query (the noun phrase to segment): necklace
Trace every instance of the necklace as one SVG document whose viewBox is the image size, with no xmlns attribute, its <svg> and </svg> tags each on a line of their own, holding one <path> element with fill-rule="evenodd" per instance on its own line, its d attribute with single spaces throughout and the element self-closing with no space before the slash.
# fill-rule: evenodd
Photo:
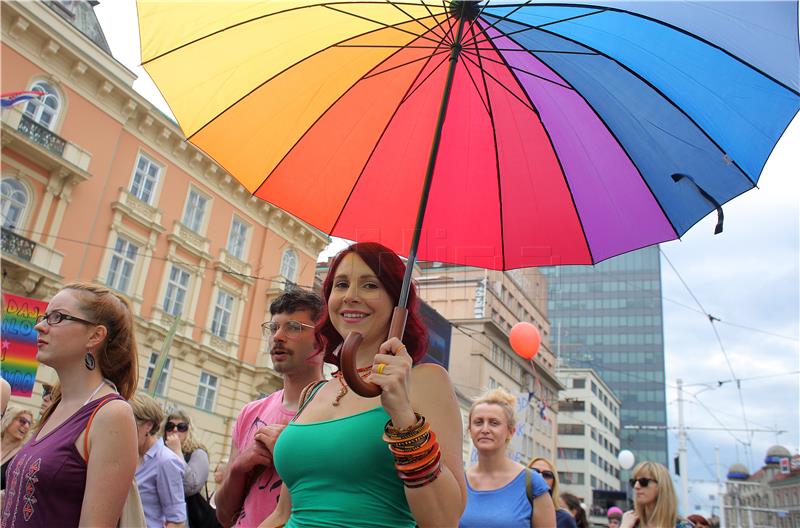
<svg viewBox="0 0 800 528">
<path fill-rule="evenodd" d="M 338 406 L 340 401 L 348 392 L 348 388 L 340 369 L 332 375 L 337 378 L 341 386 L 339 391 L 335 400 L 332 404 L 334 406 Z M 367 366 L 363 367 L 357 369 L 357 373 L 362 379 L 366 379 L 372 369 L 372 365 Z"/>
<path fill-rule="evenodd" d="M 109 385 L 116 393 L 117 391 L 116 385 L 111 381 L 103 377 L 103 380 L 91 394 L 83 405 L 85 405 L 89 403 L 100 390 L 104 385 Z"/>
</svg>

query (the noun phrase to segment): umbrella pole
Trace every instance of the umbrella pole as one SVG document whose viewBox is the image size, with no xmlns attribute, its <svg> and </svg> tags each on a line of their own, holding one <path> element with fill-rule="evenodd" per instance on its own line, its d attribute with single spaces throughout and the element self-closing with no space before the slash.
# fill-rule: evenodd
<svg viewBox="0 0 800 528">
<path fill-rule="evenodd" d="M 425 214 L 434 171 L 442 134 L 443 127 L 454 78 L 455 71 L 461 49 L 461 41 L 466 17 L 462 14 L 459 18 L 456 38 L 451 46 L 451 56 L 434 136 L 429 157 L 413 234 L 398 304 L 398 308 L 406 308 L 411 282 L 411 278 L 417 255 L 417 251 L 421 234 L 421 230 Z"/>
<path fill-rule="evenodd" d="M 444 121 L 453 83 L 457 62 L 462 48 L 461 43 L 468 2 L 463 2 L 460 7 L 459 19 L 456 37 L 451 47 L 451 55 L 445 85 L 423 185 L 411 244 L 397 307 L 395 307 L 390 326 L 389 337 L 396 337 L 402 340 L 408 311 L 407 304 L 413 270 L 416 260 L 421 231 L 441 139 Z M 347 384 L 354 392 L 364 397 L 377 397 L 382 393 L 379 385 L 363 380 L 357 371 L 356 354 L 362 340 L 362 335 L 352 331 L 343 342 L 339 356 L 341 373 Z"/>
</svg>

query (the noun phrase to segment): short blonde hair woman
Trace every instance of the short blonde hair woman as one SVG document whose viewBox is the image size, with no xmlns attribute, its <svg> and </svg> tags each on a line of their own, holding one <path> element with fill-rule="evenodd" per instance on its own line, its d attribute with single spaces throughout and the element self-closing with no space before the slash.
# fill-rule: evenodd
<svg viewBox="0 0 800 528">
<path fill-rule="evenodd" d="M 555 525 L 554 506 L 548 494 L 548 487 L 541 475 L 510 459 L 507 455 L 507 449 L 516 429 L 516 418 L 515 414 L 516 398 L 502 388 L 489 391 L 475 400 L 469 412 L 468 430 L 478 454 L 478 463 L 467 471 L 467 506 L 459 524 L 460 528 L 551 527 Z"/>
<path fill-rule="evenodd" d="M 634 491 L 634 509 L 625 513 L 622 520 L 621 528 L 663 528 L 675 526 L 677 528 L 687 528 L 692 525 L 684 521 L 678 516 L 676 493 L 668 469 L 659 463 L 646 461 L 637 465 L 633 470 L 630 484 Z"/>
<path fill-rule="evenodd" d="M 568 510 L 561 507 L 559 501 L 559 477 L 555 466 L 549 459 L 542 457 L 535 457 L 529 462 L 528 467 L 541 474 L 545 482 L 548 486 L 550 490 L 550 494 L 556 511 L 556 524 L 557 528 L 576 528 L 576 524 L 575 520 Z"/>
</svg>

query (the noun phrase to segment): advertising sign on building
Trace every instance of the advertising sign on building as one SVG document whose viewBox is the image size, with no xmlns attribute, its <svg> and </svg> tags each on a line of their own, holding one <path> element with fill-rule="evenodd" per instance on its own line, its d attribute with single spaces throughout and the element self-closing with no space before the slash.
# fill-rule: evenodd
<svg viewBox="0 0 800 528">
<path fill-rule="evenodd" d="M 790 472 L 790 459 L 787 457 L 780 459 L 780 470 L 781 474 L 789 474 Z"/>
<path fill-rule="evenodd" d="M 2 377 L 8 381 L 12 389 L 12 395 L 26 397 L 31 397 L 38 367 L 36 358 L 37 350 L 37 333 L 34 329 L 37 317 L 45 312 L 47 303 L 42 301 L 4 293 L 2 297 L 2 358 L 0 364 L 2 371 Z"/>
</svg>

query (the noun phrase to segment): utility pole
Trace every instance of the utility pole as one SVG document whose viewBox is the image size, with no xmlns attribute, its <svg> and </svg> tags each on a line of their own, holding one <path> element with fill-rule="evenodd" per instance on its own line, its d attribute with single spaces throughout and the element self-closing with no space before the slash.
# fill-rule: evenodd
<svg viewBox="0 0 800 528">
<path fill-rule="evenodd" d="M 715 446 L 715 457 L 716 473 L 718 488 L 718 496 L 720 512 L 720 528 L 726 528 L 725 496 L 726 491 L 723 483 L 721 479 L 720 457 L 719 452 L 719 446 Z"/>
<path fill-rule="evenodd" d="M 679 450 L 678 450 L 681 485 L 681 509 L 684 516 L 689 515 L 688 486 L 688 470 L 686 458 L 687 449 L 686 446 L 686 431 L 684 422 L 683 407 L 683 391 L 682 389 L 683 383 L 682 379 L 677 379 L 678 405 Z"/>
</svg>

